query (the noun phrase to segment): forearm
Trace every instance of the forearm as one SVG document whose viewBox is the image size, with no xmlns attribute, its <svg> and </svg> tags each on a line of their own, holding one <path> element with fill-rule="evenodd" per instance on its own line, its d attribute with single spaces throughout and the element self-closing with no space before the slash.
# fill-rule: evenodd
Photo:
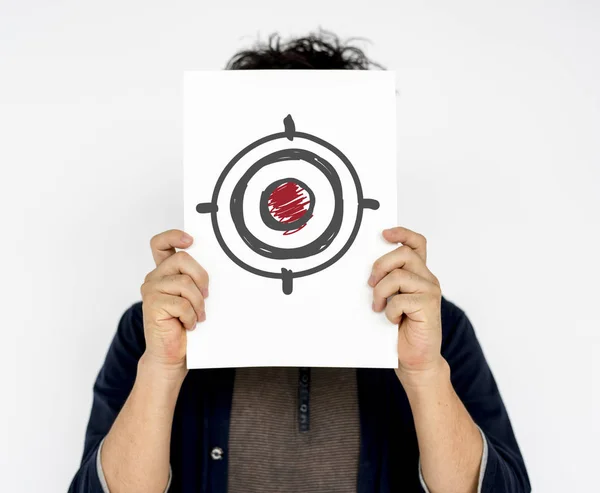
<svg viewBox="0 0 600 493">
<path fill-rule="evenodd" d="M 150 363 L 143 355 L 139 362 L 135 383 L 129 396 L 104 441 L 101 452 L 102 468 L 110 493 L 133 493 L 137 492 L 152 493 L 163 493 L 166 487 L 169 475 L 170 443 L 173 415 L 177 398 L 184 376 L 177 374 L 166 375 Z"/>
<path fill-rule="evenodd" d="M 450 370 L 446 361 L 442 359 L 438 369 L 425 376 L 401 378 L 411 406 L 418 440 L 422 473 L 430 493 L 476 493 L 483 448 L 482 435 L 454 390 L 450 378 Z"/>
</svg>

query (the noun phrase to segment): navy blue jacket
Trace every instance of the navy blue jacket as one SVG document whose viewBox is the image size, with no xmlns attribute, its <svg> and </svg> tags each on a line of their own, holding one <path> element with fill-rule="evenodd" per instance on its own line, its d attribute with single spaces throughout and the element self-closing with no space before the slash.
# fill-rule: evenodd
<svg viewBox="0 0 600 493">
<path fill-rule="evenodd" d="M 527 472 L 506 411 L 493 376 L 483 354 L 470 321 L 462 310 L 442 297 L 443 354 L 451 369 L 451 380 L 458 395 L 487 439 L 488 455 L 481 492 L 486 493 L 525 493 L 531 491 Z M 181 388 L 174 415 L 170 455 L 173 476 L 169 493 L 227 493 L 227 481 L 229 420 L 235 368 L 189 371 Z M 361 438 L 357 493 L 398 493 L 423 492 L 418 475 L 418 445 L 412 414 L 407 397 L 393 369 L 358 368 L 357 375 L 360 416 Z M 145 348 L 141 302 L 137 302 L 124 313 L 94 386 L 94 399 L 86 434 L 82 461 L 69 489 L 69 493 L 102 493 L 96 467 L 96 457 L 99 444 L 106 435 L 129 394 L 135 380 L 138 361 Z M 210 450 L 219 446 L 224 452 L 221 460 L 211 460 Z"/>
</svg>

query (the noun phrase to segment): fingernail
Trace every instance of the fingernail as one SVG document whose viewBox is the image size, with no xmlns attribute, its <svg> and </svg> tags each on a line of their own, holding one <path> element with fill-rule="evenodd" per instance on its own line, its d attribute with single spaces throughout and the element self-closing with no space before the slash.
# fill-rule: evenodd
<svg viewBox="0 0 600 493">
<path fill-rule="evenodd" d="M 196 323 L 188 330 L 192 331 L 195 330 L 197 324 Z"/>
<path fill-rule="evenodd" d="M 372 309 L 373 311 L 377 311 L 376 308 L 375 302 L 373 300 L 372 305 Z"/>
<path fill-rule="evenodd" d="M 203 298 L 207 298 L 209 294 L 208 287 L 201 287 L 200 289 L 201 295 L 202 293 Z"/>
<path fill-rule="evenodd" d="M 375 283 L 376 277 L 372 274 L 371 274 L 368 280 L 368 284 L 371 286 L 373 286 Z"/>
<path fill-rule="evenodd" d="M 206 315 L 204 311 L 202 312 L 201 312 L 198 318 L 198 321 L 201 322 L 205 321 L 206 317 Z"/>
<path fill-rule="evenodd" d="M 185 233 L 183 233 L 181 237 L 181 242 L 184 243 L 190 243 L 192 242 L 192 238 L 189 234 Z"/>
</svg>

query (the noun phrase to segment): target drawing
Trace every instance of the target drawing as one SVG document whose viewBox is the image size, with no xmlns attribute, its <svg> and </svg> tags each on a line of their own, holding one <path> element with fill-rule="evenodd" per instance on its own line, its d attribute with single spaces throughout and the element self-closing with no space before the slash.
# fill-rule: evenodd
<svg viewBox="0 0 600 493">
<path fill-rule="evenodd" d="M 364 198 L 358 174 L 346 156 L 331 144 L 313 135 L 296 131 L 293 118 L 289 115 L 283 120 L 284 131 L 266 136 L 247 146 L 230 161 L 219 176 L 214 188 L 211 202 L 197 203 L 196 212 L 210 215 L 215 236 L 226 255 L 239 266 L 255 275 L 281 280 L 283 293 L 292 294 L 294 279 L 314 274 L 332 265 L 348 251 L 357 236 L 365 209 L 378 210 L 378 200 Z"/>
</svg>

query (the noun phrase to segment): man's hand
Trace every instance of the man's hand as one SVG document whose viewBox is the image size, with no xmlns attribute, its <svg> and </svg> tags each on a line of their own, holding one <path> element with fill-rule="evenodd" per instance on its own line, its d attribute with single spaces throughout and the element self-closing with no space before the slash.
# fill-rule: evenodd
<svg viewBox="0 0 600 493">
<path fill-rule="evenodd" d="M 176 252 L 175 248 L 188 248 L 193 242 L 192 237 L 179 230 L 169 230 L 152 237 L 150 244 L 156 268 L 147 275 L 141 288 L 146 350 L 143 357 L 144 363 L 154 367 L 171 370 L 170 374 L 185 375 L 186 330 L 194 330 L 196 323 L 206 320 L 204 300 L 208 295 L 208 274 L 186 251 Z"/>
<path fill-rule="evenodd" d="M 170 444 L 174 412 L 180 389 L 187 372 L 185 363 L 187 330 L 193 330 L 197 321 L 204 321 L 204 300 L 208 294 L 208 274 L 190 255 L 183 251 L 176 252 L 176 248 L 185 249 L 193 243 L 193 238 L 179 230 L 169 230 L 153 237 L 150 243 L 156 268 L 147 275 L 141 288 L 144 331 L 146 349 L 138 362 L 135 381 L 127 398 L 104 440 L 100 454 L 100 460 L 109 491 L 116 493 L 157 493 L 164 492 L 169 482 Z"/>
<path fill-rule="evenodd" d="M 378 312 L 385 310 L 386 317 L 393 323 L 398 324 L 398 350 L 399 366 L 396 372 L 402 383 L 418 383 L 418 379 L 437 372 L 444 364 L 440 353 L 441 347 L 441 291 L 439 281 L 426 266 L 426 240 L 424 236 L 403 227 L 396 227 L 382 231 L 386 240 L 393 243 L 403 243 L 400 247 L 381 257 L 373 264 L 372 273 L 368 282 L 373 289 L 373 309 Z"/>
<path fill-rule="evenodd" d="M 439 281 L 426 266 L 426 239 L 421 235 L 405 228 L 398 227 L 384 230 L 383 235 L 387 241 L 403 245 L 378 259 L 374 264 L 369 283 L 373 288 L 373 310 L 379 311 L 385 310 L 387 318 L 393 323 L 398 324 L 398 367 L 395 371 L 407 395 L 413 415 L 419 447 L 421 467 L 424 481 L 431 493 L 439 493 L 447 491 L 471 493 L 476 491 L 483 446 L 482 437 L 476 425 L 457 395 L 451 383 L 449 365 L 441 355 L 441 291 Z"/>
</svg>

